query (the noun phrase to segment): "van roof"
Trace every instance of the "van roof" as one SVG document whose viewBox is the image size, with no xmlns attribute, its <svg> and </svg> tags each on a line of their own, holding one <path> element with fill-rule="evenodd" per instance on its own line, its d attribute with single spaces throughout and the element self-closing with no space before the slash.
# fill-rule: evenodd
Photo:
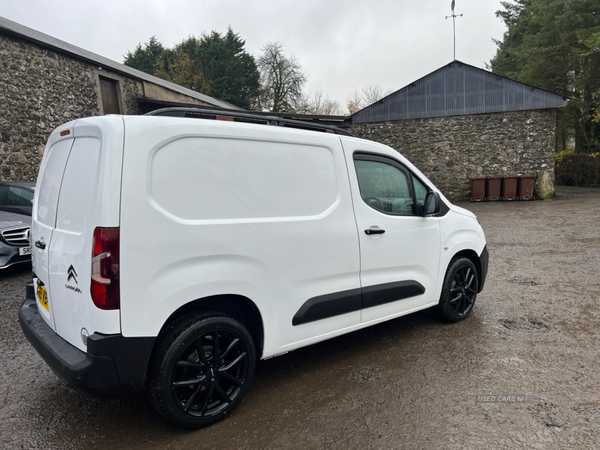
<svg viewBox="0 0 600 450">
<path fill-rule="evenodd" d="M 144 115 L 153 116 L 180 117 L 201 119 L 230 121 L 283 127 L 313 131 L 330 133 L 340 135 L 354 137 L 351 133 L 336 127 L 277 117 L 268 115 L 268 113 L 249 111 L 240 112 L 236 111 L 194 108 L 176 107 L 172 107 L 152 111 Z"/>
</svg>

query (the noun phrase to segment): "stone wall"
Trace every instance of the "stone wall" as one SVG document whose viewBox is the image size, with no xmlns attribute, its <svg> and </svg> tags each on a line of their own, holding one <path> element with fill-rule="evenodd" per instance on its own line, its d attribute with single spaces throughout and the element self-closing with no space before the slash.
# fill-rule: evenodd
<svg viewBox="0 0 600 450">
<path fill-rule="evenodd" d="M 41 157 L 39 151 L 44 145 L 51 131 L 61 124 L 77 118 L 99 114 L 94 74 L 89 65 L 66 57 L 16 38 L 0 33 L 0 181 L 35 181 Z"/>
<path fill-rule="evenodd" d="M 556 118 L 556 110 L 535 110 L 488 114 L 443 117 L 352 125 L 351 131 L 355 136 L 383 143 L 397 150 L 414 164 L 452 201 L 470 200 L 470 177 L 478 176 L 497 175 L 536 174 L 538 170 L 547 170 L 554 180 L 554 165 Z"/>
<path fill-rule="evenodd" d="M 150 83 L 130 78 L 19 38 L 0 32 L 0 181 L 36 181 L 41 158 L 40 151 L 45 145 L 51 131 L 61 124 L 78 118 L 103 115 L 99 76 L 106 77 L 118 81 L 118 96 L 120 109 L 125 114 L 140 114 L 137 96 L 149 96 L 148 90 L 165 100 L 202 104 L 200 101 Z"/>
<path fill-rule="evenodd" d="M 191 104 L 203 105 L 210 106 L 210 105 L 197 99 L 193 98 L 187 96 L 164 88 L 164 87 L 148 82 L 144 82 L 144 95 L 147 97 L 159 100 L 173 102 L 177 102 Z"/>
</svg>

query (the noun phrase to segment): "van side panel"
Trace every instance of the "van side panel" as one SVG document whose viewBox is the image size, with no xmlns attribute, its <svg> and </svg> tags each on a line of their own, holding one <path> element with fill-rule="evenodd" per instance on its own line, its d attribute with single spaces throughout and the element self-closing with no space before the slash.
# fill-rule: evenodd
<svg viewBox="0 0 600 450">
<path fill-rule="evenodd" d="M 475 219 L 456 213 L 452 208 L 441 223 L 441 231 L 442 255 L 440 271 L 440 278 L 442 281 L 439 286 L 440 294 L 446 270 L 454 256 L 458 253 L 464 250 L 473 250 L 480 256 L 486 244 L 485 236 L 482 229 Z"/>
<path fill-rule="evenodd" d="M 155 150 L 149 156 L 149 199 L 158 210 L 177 222 L 200 225 L 212 222 L 237 221 L 293 220 L 318 216 L 336 204 L 339 195 L 332 151 L 327 147 L 263 141 L 208 137 L 188 137 L 174 140 Z"/>
<path fill-rule="evenodd" d="M 125 121 L 126 133 L 123 172 L 121 220 L 121 307 L 123 336 L 156 336 L 168 317 L 180 307 L 194 300 L 214 295 L 233 294 L 247 297 L 257 305 L 262 317 L 265 331 L 264 352 L 265 357 L 291 344 L 359 324 L 360 310 L 296 326 L 292 324 L 293 317 L 309 298 L 359 289 L 359 256 L 357 231 L 354 219 L 344 158 L 338 136 L 262 126 L 155 117 L 154 123 L 129 116 Z"/>
</svg>

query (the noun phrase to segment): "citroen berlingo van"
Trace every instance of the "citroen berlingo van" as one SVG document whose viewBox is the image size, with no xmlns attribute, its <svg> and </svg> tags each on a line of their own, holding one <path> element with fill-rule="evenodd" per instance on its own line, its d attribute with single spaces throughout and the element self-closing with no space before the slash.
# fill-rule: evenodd
<svg viewBox="0 0 600 450">
<path fill-rule="evenodd" d="M 199 110 L 167 109 L 145 116 L 109 116 L 80 119 L 59 127 L 50 135 L 40 168 L 33 205 L 32 241 L 34 278 L 18 315 L 25 335 L 57 376 L 71 387 L 95 397 L 146 391 L 156 411 L 175 424 L 196 429 L 227 417 L 247 393 L 258 361 L 433 306 L 445 320 L 460 321 L 469 315 L 486 278 L 488 259 L 484 232 L 473 214 L 450 203 L 416 167 L 390 147 L 354 137 L 339 129 L 269 117 Z"/>
</svg>

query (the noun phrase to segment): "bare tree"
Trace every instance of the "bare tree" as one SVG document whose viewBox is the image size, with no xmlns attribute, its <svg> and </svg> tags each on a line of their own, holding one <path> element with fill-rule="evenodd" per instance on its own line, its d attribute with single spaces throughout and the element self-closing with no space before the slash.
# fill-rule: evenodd
<svg viewBox="0 0 600 450">
<path fill-rule="evenodd" d="M 306 113 L 318 115 L 337 115 L 341 114 L 341 107 L 338 101 L 334 100 L 323 94 L 321 87 L 318 87 L 310 96 L 305 99 L 306 108 Z"/>
<path fill-rule="evenodd" d="M 337 101 L 326 97 L 323 103 L 320 114 L 329 115 L 341 115 L 342 111 L 341 104 Z"/>
<path fill-rule="evenodd" d="M 363 102 L 361 94 L 359 90 L 356 87 L 352 95 L 352 96 L 347 99 L 347 105 L 348 113 L 351 115 L 357 112 L 363 108 Z"/>
<path fill-rule="evenodd" d="M 302 107 L 303 96 L 302 90 L 307 80 L 307 75 L 303 72 L 302 68 L 294 54 L 288 57 L 283 52 L 283 45 L 280 43 L 273 43 L 269 42 L 263 48 L 263 52 L 258 61 L 258 66 L 261 73 L 261 98 L 260 105 L 261 109 L 274 112 L 295 112 Z"/>
<path fill-rule="evenodd" d="M 366 106 L 370 105 L 376 102 L 384 97 L 388 95 L 393 91 L 389 90 L 386 90 L 379 85 L 375 84 L 367 84 L 362 90 L 362 98 L 365 105 Z"/>
<path fill-rule="evenodd" d="M 356 87 L 354 92 L 347 100 L 347 106 L 349 114 L 353 114 L 385 97 L 393 92 L 392 90 L 382 88 L 380 85 L 374 84 L 368 84 L 359 91 Z"/>
</svg>

